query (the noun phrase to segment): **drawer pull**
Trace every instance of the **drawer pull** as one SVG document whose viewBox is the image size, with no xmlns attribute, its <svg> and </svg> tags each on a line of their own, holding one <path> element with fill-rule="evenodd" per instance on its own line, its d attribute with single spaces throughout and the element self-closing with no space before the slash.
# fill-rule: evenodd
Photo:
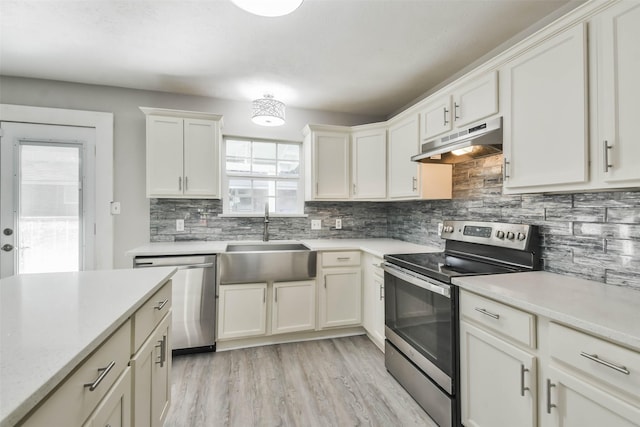
<svg viewBox="0 0 640 427">
<path fill-rule="evenodd" d="M 337 257 L 337 260 L 340 261 L 347 261 L 351 259 L 351 257 Z"/>
<path fill-rule="evenodd" d="M 169 300 L 167 299 L 163 300 L 165 301 L 158 302 L 158 306 L 157 304 L 154 308 L 157 310 L 162 310 L 166 304 L 167 304 Z"/>
<path fill-rule="evenodd" d="M 525 387 L 525 373 L 530 371 L 522 364 L 521 365 L 521 370 L 520 374 L 521 378 L 521 396 L 523 396 L 525 395 L 525 391 L 530 391 L 530 389 L 529 387 Z"/>
<path fill-rule="evenodd" d="M 384 287 L 381 283 L 381 285 L 379 285 L 379 299 L 381 302 L 384 298 Z"/>
<path fill-rule="evenodd" d="M 608 367 L 626 375 L 630 375 L 630 371 L 624 366 L 620 366 L 600 358 L 595 354 L 589 354 L 585 352 L 580 352 L 581 356 L 598 363 Z"/>
<path fill-rule="evenodd" d="M 161 366 L 159 367 L 163 367 L 165 362 L 166 362 L 166 344 L 167 336 L 163 334 L 163 338 L 162 340 L 158 340 L 158 345 L 154 346 L 157 348 L 160 348 L 160 353 L 159 360 L 155 362 Z"/>
<path fill-rule="evenodd" d="M 483 308 L 477 308 L 476 306 L 475 310 L 483 314 L 495 319 L 499 319 L 500 316 L 497 314 L 492 313 Z"/>
<path fill-rule="evenodd" d="M 96 380 L 92 383 L 90 383 L 84 384 L 84 387 L 88 387 L 90 391 L 94 391 L 99 385 L 110 371 L 115 365 L 115 361 L 111 361 L 107 367 L 105 368 L 99 368 L 98 371 L 100 374 Z"/>
<path fill-rule="evenodd" d="M 556 385 L 552 383 L 550 379 L 547 379 L 547 400 L 546 404 L 547 408 L 547 414 L 551 414 L 551 409 L 556 407 L 556 405 L 551 403 L 551 388 L 555 387 Z"/>
</svg>

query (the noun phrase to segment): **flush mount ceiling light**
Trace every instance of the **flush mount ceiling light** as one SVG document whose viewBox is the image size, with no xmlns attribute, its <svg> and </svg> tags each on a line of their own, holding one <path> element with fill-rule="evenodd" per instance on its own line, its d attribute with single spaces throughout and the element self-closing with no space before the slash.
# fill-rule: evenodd
<svg viewBox="0 0 640 427">
<path fill-rule="evenodd" d="M 253 106 L 253 112 L 252 121 L 257 124 L 264 126 L 279 126 L 285 124 L 285 104 L 273 98 L 273 95 L 265 94 L 263 98 L 254 100 L 252 104 Z"/>
<path fill-rule="evenodd" d="M 246 11 L 256 15 L 268 17 L 274 17 L 286 15 L 294 11 L 302 4 L 303 0 L 231 0 L 235 5 Z"/>
</svg>

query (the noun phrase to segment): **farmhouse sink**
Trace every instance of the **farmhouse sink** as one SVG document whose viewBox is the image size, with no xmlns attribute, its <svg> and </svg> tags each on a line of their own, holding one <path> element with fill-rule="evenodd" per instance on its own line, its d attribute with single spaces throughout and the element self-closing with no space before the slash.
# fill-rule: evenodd
<svg viewBox="0 0 640 427">
<path fill-rule="evenodd" d="M 316 268 L 317 252 L 300 243 L 292 242 L 282 243 L 258 242 L 256 243 L 232 243 L 227 245 L 226 252 L 219 255 L 220 265 L 219 284 L 234 284 L 279 281 L 291 281 L 313 279 L 316 275 Z"/>
</svg>

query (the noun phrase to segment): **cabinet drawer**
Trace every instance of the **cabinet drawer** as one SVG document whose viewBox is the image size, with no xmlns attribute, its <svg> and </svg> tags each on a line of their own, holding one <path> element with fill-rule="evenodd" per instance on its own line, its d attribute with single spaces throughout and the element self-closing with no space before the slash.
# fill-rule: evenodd
<svg viewBox="0 0 640 427">
<path fill-rule="evenodd" d="M 549 329 L 550 356 L 554 359 L 564 363 L 604 383 L 629 393 L 637 398 L 640 394 L 640 353 L 635 352 L 628 349 L 594 336 L 565 327 L 551 322 Z"/>
<path fill-rule="evenodd" d="M 166 284 L 153 295 L 133 316 L 133 349 L 132 354 L 136 352 L 151 333 L 169 311 L 172 304 L 172 284 L 170 279 Z"/>
<path fill-rule="evenodd" d="M 462 291 L 460 294 L 460 316 L 480 324 L 531 348 L 536 348 L 535 316 L 531 314 L 503 304 L 493 300 L 485 298 L 475 294 Z"/>
<path fill-rule="evenodd" d="M 108 391 L 128 365 L 130 356 L 131 332 L 131 323 L 129 320 L 121 327 L 109 338 L 70 375 L 43 403 L 24 423 L 22 427 L 48 426 L 53 424 L 63 426 L 79 426 L 85 421 L 101 401 Z M 92 391 L 86 384 L 94 384 L 96 388 Z M 103 375 L 102 380 L 97 380 Z"/>
<path fill-rule="evenodd" d="M 348 266 L 360 266 L 360 258 L 361 254 L 360 251 L 344 251 L 342 252 L 324 252 L 322 255 L 322 266 L 325 267 Z"/>
</svg>

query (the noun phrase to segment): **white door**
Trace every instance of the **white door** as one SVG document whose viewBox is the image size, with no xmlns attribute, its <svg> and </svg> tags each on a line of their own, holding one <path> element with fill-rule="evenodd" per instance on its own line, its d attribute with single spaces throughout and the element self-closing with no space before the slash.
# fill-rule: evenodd
<svg viewBox="0 0 640 427">
<path fill-rule="evenodd" d="M 0 205 L 0 277 L 22 274 L 46 272 L 77 271 L 94 268 L 94 212 L 95 128 L 5 122 L 1 122 L 2 131 L 0 156 L 1 168 Z"/>
</svg>

